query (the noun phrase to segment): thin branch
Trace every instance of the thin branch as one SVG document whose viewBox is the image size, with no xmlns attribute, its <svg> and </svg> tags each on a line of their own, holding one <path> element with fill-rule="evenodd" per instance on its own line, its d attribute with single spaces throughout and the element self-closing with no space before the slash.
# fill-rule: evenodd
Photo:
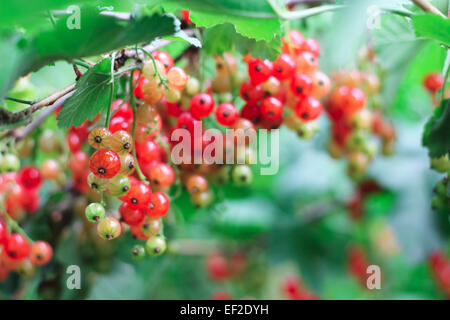
<svg viewBox="0 0 450 320">
<path fill-rule="evenodd" d="M 447 16 L 445 15 L 427 0 L 412 0 L 416 5 L 424 11 L 438 15 L 444 18 L 445 19 L 447 19 Z"/>
</svg>

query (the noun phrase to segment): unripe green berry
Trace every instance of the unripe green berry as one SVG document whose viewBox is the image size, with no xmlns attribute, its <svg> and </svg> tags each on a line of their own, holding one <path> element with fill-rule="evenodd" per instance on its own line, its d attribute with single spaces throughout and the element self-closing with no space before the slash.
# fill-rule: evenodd
<svg viewBox="0 0 450 320">
<path fill-rule="evenodd" d="M 146 255 L 145 247 L 142 245 L 135 245 L 132 250 L 132 258 L 138 261 L 142 260 Z"/>
<path fill-rule="evenodd" d="M 98 223 L 97 228 L 97 232 L 100 237 L 107 240 L 111 240 L 117 238 L 121 233 L 121 227 L 120 223 L 116 218 L 108 217 L 103 219 Z"/>
<path fill-rule="evenodd" d="M 245 165 L 238 165 L 233 168 L 232 174 L 232 178 L 235 185 L 240 186 L 247 186 L 252 183 L 253 178 L 253 174 L 249 166 Z"/>
<path fill-rule="evenodd" d="M 17 172 L 20 168 L 20 161 L 18 157 L 16 155 L 12 154 L 5 154 L 0 160 L 0 171 L 5 172 L 11 172 L 9 171 Z"/>
<path fill-rule="evenodd" d="M 123 196 L 123 195 L 127 194 L 130 189 L 130 181 L 128 177 L 124 176 L 117 175 L 113 177 L 113 178 L 109 180 L 108 189 L 109 193 L 114 196 L 117 197 Z"/>
<path fill-rule="evenodd" d="M 167 246 L 165 238 L 162 236 L 156 236 L 148 239 L 145 245 L 146 252 L 150 255 L 153 256 L 158 256 L 162 255 L 165 251 Z"/>
<path fill-rule="evenodd" d="M 86 207 L 85 212 L 86 218 L 91 222 L 97 222 L 101 220 L 105 217 L 106 213 L 104 207 L 99 203 L 91 203 Z"/>
</svg>

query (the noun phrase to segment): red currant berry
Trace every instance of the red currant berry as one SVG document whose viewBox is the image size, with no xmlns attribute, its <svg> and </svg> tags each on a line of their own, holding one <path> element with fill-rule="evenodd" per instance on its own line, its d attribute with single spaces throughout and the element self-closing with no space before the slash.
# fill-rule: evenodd
<svg viewBox="0 0 450 320">
<path fill-rule="evenodd" d="M 285 80 L 293 76 L 294 75 L 296 66 L 295 61 L 289 54 L 283 53 L 277 59 L 274 63 L 273 68 L 273 76 L 280 80 Z"/>
<path fill-rule="evenodd" d="M 214 252 L 207 257 L 206 266 L 209 276 L 215 281 L 221 281 L 226 279 L 230 276 L 231 272 L 230 267 L 226 258 L 221 252 Z"/>
<path fill-rule="evenodd" d="M 150 169 L 150 175 L 151 183 L 155 184 L 155 186 L 162 187 L 167 187 L 172 185 L 175 179 L 175 174 L 173 168 L 168 165 L 164 163 L 159 163 L 155 165 Z"/>
<path fill-rule="evenodd" d="M 120 171 L 121 165 L 120 158 L 117 153 L 111 150 L 107 149 L 100 149 L 94 153 L 91 157 L 89 161 L 89 167 L 92 173 L 101 178 L 108 179 L 113 177 Z"/>
<path fill-rule="evenodd" d="M 0 246 L 4 244 L 6 241 L 8 237 L 8 229 L 6 223 L 0 220 Z"/>
<path fill-rule="evenodd" d="M 48 242 L 42 241 L 35 241 L 31 246 L 30 260 L 34 265 L 38 265 L 39 266 L 47 264 L 51 259 L 53 255 L 53 250 L 51 246 Z"/>
<path fill-rule="evenodd" d="M 81 149 L 82 143 L 80 138 L 77 134 L 73 133 L 69 133 L 67 137 L 67 142 L 69 149 L 72 153 L 79 151 Z"/>
<path fill-rule="evenodd" d="M 319 117 L 322 111 L 322 105 L 319 100 L 316 99 L 312 97 L 306 97 L 306 98 L 299 101 L 296 106 L 295 111 L 298 117 L 303 120 L 306 121 L 310 121 L 315 119 Z"/>
<path fill-rule="evenodd" d="M 261 110 L 259 106 L 255 104 L 253 104 L 247 103 L 241 110 L 240 114 L 242 118 L 252 121 L 254 123 L 258 123 L 260 119 L 261 115 Z"/>
<path fill-rule="evenodd" d="M 160 61 L 164 66 L 166 69 L 167 70 L 168 70 L 174 66 L 174 62 L 172 58 L 169 53 L 162 51 L 156 51 L 152 53 L 152 55 L 155 59 Z"/>
<path fill-rule="evenodd" d="M 150 200 L 150 197 L 152 193 L 150 186 L 143 182 L 132 178 L 131 182 L 130 189 L 126 195 L 120 198 L 123 201 L 127 202 L 131 208 L 137 208 L 147 206 Z"/>
<path fill-rule="evenodd" d="M 24 166 L 19 173 L 18 178 L 19 183 L 25 188 L 28 189 L 34 189 L 39 187 L 42 181 L 41 175 L 39 169 L 33 166 Z"/>
<path fill-rule="evenodd" d="M 119 208 L 119 212 L 125 223 L 126 223 L 131 226 L 132 225 L 138 225 L 144 220 L 145 214 L 142 208 L 135 208 L 131 206 L 128 202 L 123 202 Z"/>
<path fill-rule="evenodd" d="M 432 93 L 434 93 L 438 91 L 443 86 L 444 80 L 444 79 L 441 74 L 437 73 L 431 73 L 425 77 L 423 84 L 425 88 L 426 89 Z"/>
<path fill-rule="evenodd" d="M 218 123 L 224 126 L 231 126 L 235 124 L 239 116 L 239 114 L 236 108 L 233 104 L 229 103 L 222 103 L 220 104 L 219 104 L 215 112 L 215 116 Z"/>
<path fill-rule="evenodd" d="M 145 162 L 150 163 L 156 160 L 159 160 L 161 155 L 160 147 L 158 143 L 152 139 L 143 142 L 137 143 L 136 144 L 136 152 L 139 159 Z"/>
<path fill-rule="evenodd" d="M 125 102 L 121 100 L 115 100 L 111 105 L 111 111 L 115 111 L 115 112 L 112 117 L 122 117 L 127 120 L 132 120 L 133 116 L 133 111 L 130 107 L 129 103 Z"/>
<path fill-rule="evenodd" d="M 4 246 L 5 252 L 9 258 L 15 261 L 19 261 L 29 256 L 31 249 L 30 245 L 27 239 L 23 235 L 16 233 L 12 233 L 8 238 Z"/>
<path fill-rule="evenodd" d="M 121 130 L 125 131 L 129 131 L 130 129 L 130 121 L 129 121 L 122 117 L 113 117 L 110 122 L 109 129 L 111 133 L 114 133 Z"/>
<path fill-rule="evenodd" d="M 159 192 L 156 192 L 151 195 L 149 206 L 147 212 L 147 214 L 151 217 L 155 218 L 159 218 L 165 216 L 169 210 L 170 204 L 168 197 L 163 193 Z"/>
<path fill-rule="evenodd" d="M 243 100 L 247 101 L 247 103 L 255 103 L 259 101 L 263 98 L 264 94 L 264 93 L 260 85 L 254 85 L 250 80 L 246 80 L 241 84 L 240 89 L 240 95 Z"/>
<path fill-rule="evenodd" d="M 268 79 L 272 73 L 272 69 L 273 67 L 272 63 L 268 60 L 266 60 L 262 61 L 260 58 L 256 58 L 251 60 L 248 65 L 248 73 L 252 84 L 257 85 L 262 83 Z"/>
<path fill-rule="evenodd" d="M 310 38 L 304 41 L 301 48 L 302 51 L 307 51 L 311 53 L 315 56 L 318 57 L 321 49 L 319 44 L 316 39 Z"/>
<path fill-rule="evenodd" d="M 110 141 L 111 134 L 109 130 L 107 128 L 103 127 L 97 127 L 93 129 L 92 129 L 88 137 L 88 142 L 92 147 L 96 149 L 105 148 L 109 145 Z"/>
<path fill-rule="evenodd" d="M 201 118 L 206 117 L 213 111 L 214 105 L 214 101 L 213 96 L 207 93 L 200 93 L 192 97 L 190 105 L 190 111 L 193 117 L 200 119 Z"/>
<path fill-rule="evenodd" d="M 282 116 L 283 110 L 283 104 L 279 100 L 271 96 L 264 99 L 261 104 L 261 113 L 264 118 L 268 120 L 274 120 L 278 119 Z"/>
<path fill-rule="evenodd" d="M 292 79 L 290 84 L 290 88 L 291 88 L 293 94 L 299 97 L 312 95 L 311 94 L 313 89 L 313 81 L 311 77 L 305 74 L 296 74 Z"/>
</svg>

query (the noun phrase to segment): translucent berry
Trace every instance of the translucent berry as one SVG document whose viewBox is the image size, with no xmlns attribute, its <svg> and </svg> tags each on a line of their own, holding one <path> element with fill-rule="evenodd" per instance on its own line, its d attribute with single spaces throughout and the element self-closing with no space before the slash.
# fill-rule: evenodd
<svg viewBox="0 0 450 320">
<path fill-rule="evenodd" d="M 152 56 L 157 60 L 161 62 L 164 66 L 166 70 L 168 70 L 173 67 L 174 63 L 173 59 L 172 58 L 169 53 L 162 51 L 156 51 L 152 53 Z"/>
<path fill-rule="evenodd" d="M 121 167 L 119 172 L 118 175 L 126 176 L 132 174 L 134 171 L 136 166 L 134 157 L 129 153 L 126 154 L 121 156 L 120 157 L 121 163 Z"/>
<path fill-rule="evenodd" d="M 196 174 L 193 174 L 187 179 L 186 183 L 186 187 L 189 193 L 193 194 L 198 193 L 205 192 L 208 188 L 208 181 L 204 176 Z"/>
<path fill-rule="evenodd" d="M 131 182 L 130 189 L 126 195 L 120 198 L 123 201 L 127 202 L 131 207 L 136 208 L 147 206 L 150 200 L 150 197 L 152 192 L 150 187 L 145 183 L 132 178 Z"/>
<path fill-rule="evenodd" d="M 121 233 L 121 226 L 119 221 L 115 218 L 111 217 L 108 217 L 103 219 L 98 223 L 97 228 L 97 232 L 100 237 L 107 240 L 111 240 L 117 238 Z"/>
<path fill-rule="evenodd" d="M 307 51 L 302 53 L 297 57 L 296 62 L 296 71 L 299 73 L 312 74 L 318 69 L 319 63 L 317 57 L 313 54 Z"/>
<path fill-rule="evenodd" d="M 292 78 L 291 82 L 290 87 L 295 96 L 301 97 L 306 96 L 312 95 L 311 94 L 313 90 L 313 80 L 309 75 L 303 74 L 297 74 Z"/>
<path fill-rule="evenodd" d="M 162 236 L 156 236 L 148 239 L 145 245 L 146 252 L 150 255 L 153 256 L 159 256 L 163 254 L 165 252 L 166 248 L 166 241 L 164 237 Z"/>
<path fill-rule="evenodd" d="M 187 84 L 185 89 L 187 94 L 191 96 L 195 95 L 195 94 L 199 93 L 200 89 L 200 83 L 197 78 L 193 77 L 189 77 Z"/>
<path fill-rule="evenodd" d="M 241 110 L 240 114 L 242 118 L 252 121 L 254 123 L 258 123 L 261 117 L 261 111 L 260 107 L 256 104 L 251 104 L 247 103 Z"/>
<path fill-rule="evenodd" d="M 157 236 L 161 231 L 163 226 L 161 220 L 150 216 L 146 216 L 142 222 L 139 228 L 140 228 L 140 233 L 148 239 L 150 237 Z"/>
<path fill-rule="evenodd" d="M 273 64 L 273 74 L 276 78 L 280 80 L 284 80 L 288 79 L 293 76 L 295 72 L 296 66 L 295 60 L 288 54 L 284 53 L 282 53 Z"/>
<path fill-rule="evenodd" d="M 188 75 L 186 73 L 182 68 L 178 67 L 172 67 L 167 73 L 168 86 L 173 89 L 178 90 L 182 90 L 186 87 L 188 79 Z"/>
<path fill-rule="evenodd" d="M 19 173 L 18 177 L 18 181 L 24 188 L 29 189 L 34 189 L 39 187 L 42 182 L 41 174 L 40 173 L 39 169 L 33 166 L 24 166 Z"/>
<path fill-rule="evenodd" d="M 100 149 L 94 153 L 91 157 L 89 161 L 89 167 L 92 172 L 99 177 L 107 179 L 114 177 L 119 171 L 121 166 L 120 159 L 117 153 L 112 150 L 106 149 Z"/>
<path fill-rule="evenodd" d="M 206 117 L 213 111 L 214 105 L 214 101 L 213 96 L 207 93 L 200 93 L 191 98 L 190 111 L 193 117 L 200 119 L 201 118 Z"/>
<path fill-rule="evenodd" d="M 214 193 L 210 190 L 212 189 L 209 189 L 204 192 L 200 193 L 191 194 L 191 202 L 198 208 L 204 208 L 209 206 L 213 203 L 214 199 Z"/>
<path fill-rule="evenodd" d="M 14 261 L 20 261 L 28 257 L 31 251 L 31 247 L 29 241 L 22 235 L 18 233 L 12 233 L 7 239 L 4 245 L 4 249 L 7 257 Z"/>
<path fill-rule="evenodd" d="M 92 189 L 99 192 L 104 191 L 105 191 L 108 186 L 110 180 L 98 177 L 94 173 L 90 172 L 87 178 L 87 181 L 91 189 Z"/>
<path fill-rule="evenodd" d="M 127 194 L 130 189 L 131 184 L 130 180 L 127 176 L 117 175 L 116 176 L 109 180 L 108 188 L 107 189 L 110 194 L 117 197 L 123 196 Z"/>
<path fill-rule="evenodd" d="M 245 165 L 238 165 L 233 168 L 232 173 L 232 178 L 235 185 L 240 186 L 245 186 L 250 185 L 253 179 L 253 174 L 249 166 Z"/>
<path fill-rule="evenodd" d="M 170 204 L 168 197 L 163 193 L 159 192 L 156 192 L 151 195 L 150 201 L 147 212 L 148 215 L 154 218 L 159 218 L 165 216 L 169 210 Z"/>
<path fill-rule="evenodd" d="M 145 259 L 146 254 L 145 247 L 142 245 L 135 245 L 132 250 L 132 258 L 136 260 L 137 261 L 141 261 L 144 257 Z"/>
<path fill-rule="evenodd" d="M 48 242 L 42 241 L 35 241 L 31 246 L 30 260 L 34 265 L 38 265 L 38 266 L 47 264 L 51 259 L 53 255 L 53 250 L 51 246 Z"/>
<path fill-rule="evenodd" d="M 316 57 L 318 57 L 321 49 L 319 44 L 316 39 L 310 38 L 304 41 L 301 48 L 302 51 L 306 51 L 311 53 Z"/>
<path fill-rule="evenodd" d="M 444 83 L 444 79 L 442 75 L 438 73 L 431 73 L 425 77 L 423 84 L 425 88 L 426 89 L 430 92 L 433 93 L 437 92 L 443 85 Z"/>
<path fill-rule="evenodd" d="M 42 163 L 40 171 L 43 179 L 56 180 L 59 176 L 61 172 L 61 168 L 58 162 L 52 159 L 47 159 Z"/>
<path fill-rule="evenodd" d="M 312 92 L 311 93 L 312 96 L 318 99 L 322 98 L 329 94 L 331 87 L 330 79 L 329 78 L 325 73 L 318 71 L 314 73 L 313 78 L 313 83 L 314 83 Z"/>
<path fill-rule="evenodd" d="M 240 94 L 241 98 L 249 103 L 255 103 L 262 99 L 264 95 L 264 93 L 260 85 L 254 85 L 250 80 L 246 80 L 241 84 L 240 89 Z"/>
<path fill-rule="evenodd" d="M 12 154 L 7 154 L 0 158 L 0 171 L 5 172 L 15 172 L 19 170 L 20 166 L 20 162 L 19 158 L 16 155 Z"/>
<path fill-rule="evenodd" d="M 111 136 L 110 143 L 111 149 L 117 153 L 117 154 L 122 155 L 129 153 L 132 150 L 133 142 L 131 135 L 126 131 L 120 130 L 121 131 L 117 131 Z"/>
<path fill-rule="evenodd" d="M 98 149 L 105 148 L 109 145 L 110 141 L 111 133 L 107 128 L 103 127 L 97 127 L 93 129 L 92 129 L 88 137 L 88 142 L 93 148 Z"/>
<path fill-rule="evenodd" d="M 105 213 L 105 208 L 99 203 L 91 203 L 86 207 L 85 212 L 85 214 L 88 221 L 93 222 L 97 222 L 105 218 L 106 212 Z"/>
<path fill-rule="evenodd" d="M 222 103 L 217 106 L 217 107 L 215 111 L 215 116 L 218 123 L 224 126 L 231 126 L 235 124 L 239 117 L 239 114 L 236 108 L 233 104 L 229 103 Z"/>
<path fill-rule="evenodd" d="M 151 183 L 158 187 L 168 187 L 172 185 L 175 179 L 175 174 L 173 168 L 168 165 L 164 163 L 160 163 L 153 166 L 150 171 L 150 177 Z"/>
<path fill-rule="evenodd" d="M 149 60 L 144 63 L 142 70 L 142 73 L 145 78 L 149 80 L 152 80 L 156 78 L 158 73 L 162 76 L 163 76 L 167 73 L 166 72 L 164 64 L 160 61 L 156 59 L 153 63 L 153 60 Z"/>
<path fill-rule="evenodd" d="M 261 113 L 264 118 L 268 120 L 274 120 L 278 119 L 282 116 L 283 110 L 283 104 L 276 98 L 271 96 L 264 99 L 261 104 Z"/>
<path fill-rule="evenodd" d="M 295 111 L 298 117 L 304 121 L 309 121 L 317 119 L 320 115 L 322 111 L 322 105 L 319 100 L 316 99 L 312 97 L 307 97 L 305 98 L 300 100 L 297 104 L 295 108 Z"/>
<path fill-rule="evenodd" d="M 256 85 L 260 84 L 268 79 L 272 73 L 273 66 L 271 62 L 268 60 L 264 60 L 264 61 L 259 58 L 256 58 L 251 60 L 248 65 L 248 73 L 252 84 Z"/>
<path fill-rule="evenodd" d="M 142 208 L 137 208 L 130 206 L 127 202 L 123 202 L 119 208 L 119 212 L 125 223 L 129 225 L 138 225 L 144 220 L 145 214 L 145 213 Z"/>
<path fill-rule="evenodd" d="M 6 223 L 1 220 L 0 221 L 0 246 L 4 245 L 8 237 L 8 229 Z"/>
<path fill-rule="evenodd" d="M 136 152 L 139 159 L 145 162 L 150 163 L 154 161 L 159 159 L 161 154 L 160 148 L 158 143 L 152 139 L 143 142 L 137 143 L 136 144 Z"/>
</svg>

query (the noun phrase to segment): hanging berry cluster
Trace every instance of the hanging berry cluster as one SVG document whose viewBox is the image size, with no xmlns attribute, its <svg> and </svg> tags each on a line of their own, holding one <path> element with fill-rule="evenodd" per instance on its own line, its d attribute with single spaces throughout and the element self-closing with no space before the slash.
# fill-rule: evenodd
<svg viewBox="0 0 450 320">
<path fill-rule="evenodd" d="M 448 299 L 450 296 L 450 276 L 449 278 L 450 270 L 450 260 L 441 250 L 436 252 L 432 253 L 429 259 L 431 271 L 435 279 L 438 286 L 442 291 Z"/>
<path fill-rule="evenodd" d="M 42 183 L 42 176 L 40 170 L 33 166 L 23 166 L 18 173 L 8 170 L 16 170 L 20 165 L 20 160 L 14 160 L 14 165 L 4 169 L 9 172 L 0 173 L 0 194 L 2 195 L 0 199 L 1 204 L 0 215 L 0 281 L 5 280 L 11 271 L 15 271 L 20 274 L 29 275 L 33 274 L 34 266 L 41 266 L 48 263 L 51 259 L 53 254 L 53 250 L 49 243 L 42 241 L 32 241 L 23 231 L 19 226 L 17 221 L 23 220 L 25 213 L 32 214 L 36 212 L 40 205 L 39 188 Z M 5 156 L 11 159 L 18 156 L 7 154 Z"/>
<path fill-rule="evenodd" d="M 317 300 L 320 298 L 316 294 L 312 292 L 307 288 L 305 286 L 297 275 L 289 275 L 284 278 L 282 284 L 282 291 L 284 295 L 290 300 Z"/>
<path fill-rule="evenodd" d="M 371 161 L 376 154 L 380 144 L 381 150 L 384 155 L 390 155 L 393 151 L 395 139 L 395 129 L 383 116 L 380 110 L 375 109 L 375 103 L 369 104 L 368 97 L 379 92 L 380 84 L 377 74 L 355 70 L 351 71 L 342 71 L 334 75 L 335 86 L 325 104 L 325 110 L 331 122 L 331 132 L 328 150 L 331 156 L 335 158 L 346 157 L 348 162 L 347 173 L 353 179 L 360 180 L 364 175 Z M 378 137 L 379 145 L 374 137 Z"/>
</svg>

